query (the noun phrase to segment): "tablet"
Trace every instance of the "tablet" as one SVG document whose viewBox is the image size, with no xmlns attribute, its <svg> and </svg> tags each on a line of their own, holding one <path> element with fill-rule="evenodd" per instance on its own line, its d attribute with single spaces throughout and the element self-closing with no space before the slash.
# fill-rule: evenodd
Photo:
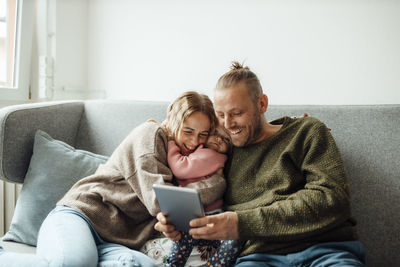
<svg viewBox="0 0 400 267">
<path fill-rule="evenodd" d="M 199 193 L 194 189 L 189 188 L 157 184 L 153 184 L 153 188 L 155 192 L 160 208 L 163 213 L 167 215 L 167 219 L 169 223 L 173 224 L 177 230 L 184 231 L 188 231 L 190 228 L 189 223 L 192 219 L 201 217 L 205 216 Z"/>
</svg>

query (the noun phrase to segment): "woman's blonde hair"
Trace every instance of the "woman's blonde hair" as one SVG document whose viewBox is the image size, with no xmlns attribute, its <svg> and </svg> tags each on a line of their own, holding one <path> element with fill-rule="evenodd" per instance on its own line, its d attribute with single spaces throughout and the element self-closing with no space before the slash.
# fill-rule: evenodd
<svg viewBox="0 0 400 267">
<path fill-rule="evenodd" d="M 211 101 L 207 95 L 201 94 L 193 91 L 189 91 L 184 93 L 172 102 L 169 106 L 167 110 L 167 114 L 166 118 L 162 124 L 165 131 L 169 139 L 175 139 L 175 135 L 182 125 L 186 118 L 195 112 L 201 112 L 210 118 L 210 133 L 214 132 L 215 128 L 218 124 L 213 105 Z"/>
<path fill-rule="evenodd" d="M 247 86 L 249 94 L 254 103 L 257 103 L 258 98 L 263 92 L 260 82 L 257 76 L 246 66 L 236 61 L 233 61 L 229 71 L 219 78 L 216 86 L 216 90 L 230 88 L 238 83 L 244 81 Z"/>
</svg>

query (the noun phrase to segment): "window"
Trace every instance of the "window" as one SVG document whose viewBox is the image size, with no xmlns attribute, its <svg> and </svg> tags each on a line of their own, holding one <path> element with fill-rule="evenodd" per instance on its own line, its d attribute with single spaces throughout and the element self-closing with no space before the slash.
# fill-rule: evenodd
<svg viewBox="0 0 400 267">
<path fill-rule="evenodd" d="M 13 87 L 14 61 L 15 36 L 16 14 L 16 1 L 12 1 L 0 0 L 0 86 Z"/>
<path fill-rule="evenodd" d="M 0 0 L 0 102 L 11 101 L 15 101 L 22 102 L 28 100 L 29 93 L 30 61 L 32 42 L 33 22 L 34 0 Z"/>
</svg>

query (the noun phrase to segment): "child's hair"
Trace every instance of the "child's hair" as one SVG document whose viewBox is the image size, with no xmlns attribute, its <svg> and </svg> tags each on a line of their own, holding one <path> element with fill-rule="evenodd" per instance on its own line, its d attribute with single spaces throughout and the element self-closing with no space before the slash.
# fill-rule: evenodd
<svg viewBox="0 0 400 267">
<path fill-rule="evenodd" d="M 233 61 L 229 71 L 220 77 L 218 81 L 216 86 L 216 90 L 224 89 L 232 87 L 238 83 L 244 81 L 247 86 L 249 94 L 254 103 L 257 103 L 257 99 L 263 92 L 260 82 L 257 76 L 246 66 L 245 67 L 240 63 L 236 61 Z"/>
<path fill-rule="evenodd" d="M 229 151 L 232 145 L 232 141 L 230 136 L 229 134 L 224 127 L 219 125 L 220 126 L 217 126 L 214 132 L 214 134 L 218 136 L 223 139 L 224 142 L 227 143 L 228 147 L 228 151 Z"/>
<path fill-rule="evenodd" d="M 210 120 L 210 133 L 214 132 L 215 128 L 218 123 L 213 105 L 211 101 L 207 95 L 201 94 L 193 91 L 189 91 L 184 93 L 175 100 L 170 104 L 167 110 L 167 114 L 166 118 L 162 124 L 165 131 L 169 139 L 175 139 L 175 135 L 187 117 L 188 117 L 195 112 L 201 112 L 208 116 Z"/>
</svg>

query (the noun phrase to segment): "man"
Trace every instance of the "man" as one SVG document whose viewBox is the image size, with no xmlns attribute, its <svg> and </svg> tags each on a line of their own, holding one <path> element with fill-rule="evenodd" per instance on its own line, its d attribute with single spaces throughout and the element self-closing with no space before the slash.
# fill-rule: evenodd
<svg viewBox="0 0 400 267">
<path fill-rule="evenodd" d="M 353 230 L 355 224 L 351 217 L 349 189 L 343 163 L 338 149 L 327 127 L 320 121 L 312 117 L 296 118 L 285 117 L 271 122 L 267 121 L 264 115 L 268 106 L 268 98 L 263 92 L 257 76 L 246 67 L 234 61 L 230 71 L 219 79 L 215 90 L 214 101 L 219 122 L 230 134 L 234 148 L 225 169 L 227 188 L 225 195 L 225 205 L 227 212 L 192 220 L 190 234 L 196 239 L 239 239 L 244 241 L 242 252 L 236 263 L 238 266 L 364 266 L 364 251 Z M 173 240 L 179 239 L 180 235 L 172 226 L 166 224 L 166 218 L 160 213 L 155 228 Z"/>
</svg>

